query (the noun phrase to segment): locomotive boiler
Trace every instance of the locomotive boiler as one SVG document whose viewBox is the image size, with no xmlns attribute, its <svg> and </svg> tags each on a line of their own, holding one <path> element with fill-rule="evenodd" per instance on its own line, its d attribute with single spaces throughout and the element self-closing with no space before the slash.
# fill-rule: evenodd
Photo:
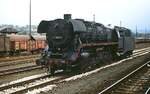
<svg viewBox="0 0 150 94">
<path fill-rule="evenodd" d="M 65 14 L 63 19 L 57 19 L 49 21 L 41 21 L 38 27 L 38 33 L 46 33 L 46 38 L 48 45 L 47 50 L 46 48 L 44 52 L 40 59 L 38 59 L 36 63 L 39 65 L 44 65 L 48 70 L 51 74 L 54 74 L 55 70 L 60 69 L 64 69 L 68 67 L 68 66 L 71 67 L 77 64 L 77 61 L 81 59 L 81 58 L 94 57 L 98 55 L 98 54 L 102 54 L 103 56 L 103 52 L 106 52 L 112 55 L 113 58 L 115 58 L 119 55 L 131 55 L 133 50 L 134 50 L 134 39 L 132 36 L 131 30 L 128 29 L 123 27 L 119 27 L 115 26 L 114 28 L 109 28 L 100 23 L 93 22 L 82 20 L 84 19 L 71 19 L 71 15 L 69 14 Z M 79 66 L 83 66 L 85 65 L 81 65 Z"/>
</svg>

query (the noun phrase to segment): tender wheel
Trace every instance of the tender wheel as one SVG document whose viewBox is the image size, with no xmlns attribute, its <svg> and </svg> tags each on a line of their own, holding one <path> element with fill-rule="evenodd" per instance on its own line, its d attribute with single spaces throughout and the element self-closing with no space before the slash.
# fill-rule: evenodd
<svg viewBox="0 0 150 94">
<path fill-rule="evenodd" d="M 91 58 L 86 59 L 88 58 L 84 59 L 86 58 L 81 58 L 78 62 L 78 66 L 77 67 L 79 71 L 79 72 L 84 73 L 82 72 L 86 72 L 91 68 L 91 64 L 90 61 L 91 63 Z"/>
<path fill-rule="evenodd" d="M 52 75 L 54 75 L 55 71 L 54 67 L 50 66 L 48 66 L 48 73 Z"/>
</svg>

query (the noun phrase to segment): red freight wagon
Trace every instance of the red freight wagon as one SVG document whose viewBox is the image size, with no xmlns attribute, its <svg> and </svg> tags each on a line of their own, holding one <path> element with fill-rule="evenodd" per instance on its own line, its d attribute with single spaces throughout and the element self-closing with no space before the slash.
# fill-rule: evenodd
<svg viewBox="0 0 150 94">
<path fill-rule="evenodd" d="M 5 40 L 4 39 L 4 35 L 3 38 L 1 35 L 0 38 L 0 56 L 3 51 L 3 53 L 6 52 L 4 53 L 9 52 L 11 54 L 18 53 L 26 51 L 29 52 L 29 51 L 32 52 L 37 51 L 35 52 L 40 51 L 45 48 L 46 45 L 45 40 L 46 42 L 46 37 L 44 36 L 39 36 L 41 35 L 35 36 L 32 37 L 36 40 L 30 40 L 30 37 L 27 35 L 7 35 L 6 37 L 5 35 Z M 5 45 L 4 46 L 4 41 L 5 41 Z"/>
</svg>

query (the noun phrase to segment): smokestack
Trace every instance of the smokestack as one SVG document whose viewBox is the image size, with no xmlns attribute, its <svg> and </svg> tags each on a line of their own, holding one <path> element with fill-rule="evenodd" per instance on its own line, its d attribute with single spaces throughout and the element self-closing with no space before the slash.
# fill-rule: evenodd
<svg viewBox="0 0 150 94">
<path fill-rule="evenodd" d="M 66 20 L 70 20 L 71 18 L 71 14 L 64 14 L 64 19 Z"/>
</svg>

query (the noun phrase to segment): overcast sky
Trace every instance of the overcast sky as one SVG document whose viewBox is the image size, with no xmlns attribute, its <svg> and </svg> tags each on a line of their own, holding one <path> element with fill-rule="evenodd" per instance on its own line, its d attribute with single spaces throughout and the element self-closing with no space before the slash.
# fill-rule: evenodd
<svg viewBox="0 0 150 94">
<path fill-rule="evenodd" d="M 93 20 L 93 14 L 95 14 L 95 18 L 96 22 L 102 23 L 105 25 L 110 24 L 115 25 L 119 25 L 121 20 L 123 26 L 128 27 L 132 29 L 135 29 L 136 24 L 137 25 L 139 29 L 146 29 L 144 28 L 150 29 L 150 0 L 32 0 L 32 24 L 38 25 L 41 20 L 52 20 L 58 18 L 63 18 L 63 13 L 68 13 L 72 14 L 72 18 L 80 18 L 91 21 Z M 21 25 L 25 25 L 29 24 L 29 0 L 0 0 L 0 24 L 8 24 Z"/>
</svg>

